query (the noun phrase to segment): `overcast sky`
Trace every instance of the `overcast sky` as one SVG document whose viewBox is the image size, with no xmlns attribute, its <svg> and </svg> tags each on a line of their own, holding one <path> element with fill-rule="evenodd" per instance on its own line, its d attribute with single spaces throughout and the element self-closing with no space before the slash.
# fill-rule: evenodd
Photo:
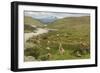
<svg viewBox="0 0 100 73">
<path fill-rule="evenodd" d="M 31 17 L 40 19 L 48 17 L 55 17 L 59 18 L 70 17 L 74 17 L 85 16 L 89 16 L 89 14 L 75 13 L 69 13 L 65 12 L 67 13 L 61 12 L 46 12 L 40 11 L 42 12 L 36 11 L 25 11 L 24 14 L 26 16 L 31 16 Z"/>
</svg>

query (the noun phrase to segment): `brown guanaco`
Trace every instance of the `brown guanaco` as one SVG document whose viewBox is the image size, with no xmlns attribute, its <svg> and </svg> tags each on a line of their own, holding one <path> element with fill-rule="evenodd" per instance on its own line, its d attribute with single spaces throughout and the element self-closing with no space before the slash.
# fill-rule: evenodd
<svg viewBox="0 0 100 73">
<path fill-rule="evenodd" d="M 59 52 L 62 56 L 63 55 L 65 51 L 64 48 L 63 48 L 61 43 L 60 42 L 59 48 Z"/>
</svg>

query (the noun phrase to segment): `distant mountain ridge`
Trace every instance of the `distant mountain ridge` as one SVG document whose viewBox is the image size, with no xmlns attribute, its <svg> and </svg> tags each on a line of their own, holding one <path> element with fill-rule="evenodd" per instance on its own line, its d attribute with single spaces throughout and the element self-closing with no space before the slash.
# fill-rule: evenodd
<svg viewBox="0 0 100 73">
<path fill-rule="evenodd" d="M 38 19 L 39 20 L 43 23 L 47 24 L 53 22 L 59 18 L 56 17 L 51 16 L 47 17 L 44 18 Z"/>
<path fill-rule="evenodd" d="M 80 24 L 90 24 L 90 16 L 86 16 L 76 17 L 67 17 L 60 19 L 59 19 L 55 17 L 45 18 L 40 19 L 42 20 L 37 19 L 27 16 L 25 16 L 24 19 L 24 24 L 27 25 L 31 25 L 40 26 L 44 26 L 44 24 L 48 24 L 47 28 L 48 27 L 52 27 L 59 28 L 57 27 L 61 28 L 59 27 L 65 27 L 65 25 L 73 25 L 77 24 L 75 25 Z"/>
</svg>

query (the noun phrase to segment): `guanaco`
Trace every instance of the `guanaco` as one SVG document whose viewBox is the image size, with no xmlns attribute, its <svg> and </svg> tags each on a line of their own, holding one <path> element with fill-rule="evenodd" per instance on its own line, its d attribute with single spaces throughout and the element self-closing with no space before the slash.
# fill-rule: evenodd
<svg viewBox="0 0 100 73">
<path fill-rule="evenodd" d="M 81 47 L 86 48 L 88 47 L 88 44 L 80 42 L 81 46 Z"/>
<path fill-rule="evenodd" d="M 60 42 L 59 48 L 59 52 L 62 56 L 63 55 L 65 51 L 64 48 L 63 48 L 61 43 Z"/>
<path fill-rule="evenodd" d="M 89 49 L 88 43 L 82 43 L 81 41 L 81 49 L 84 50 L 88 51 Z"/>
</svg>

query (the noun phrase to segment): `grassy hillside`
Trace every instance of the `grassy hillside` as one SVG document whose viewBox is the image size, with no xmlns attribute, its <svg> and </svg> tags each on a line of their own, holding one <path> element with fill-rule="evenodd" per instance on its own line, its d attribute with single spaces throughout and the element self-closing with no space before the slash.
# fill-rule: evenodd
<svg viewBox="0 0 100 73">
<path fill-rule="evenodd" d="M 42 27 L 44 25 L 39 21 L 38 20 L 31 18 L 33 17 L 25 16 L 24 19 L 24 32 L 32 32 L 32 31 L 37 29 L 31 26 L 39 27 Z"/>
<path fill-rule="evenodd" d="M 25 16 L 24 19 L 24 24 L 28 25 L 32 25 L 41 26 L 43 25 L 40 21 L 32 18 L 33 17 Z"/>
<path fill-rule="evenodd" d="M 59 29 L 58 32 L 59 34 L 69 36 L 69 38 L 75 40 L 75 38 L 77 42 L 79 39 L 80 39 L 85 41 L 89 43 L 89 39 L 90 35 L 89 32 L 90 34 L 90 17 L 88 16 L 84 16 L 82 17 L 73 17 L 65 18 L 57 20 L 51 24 L 48 24 L 47 28 L 48 26 L 48 28 Z"/>
<path fill-rule="evenodd" d="M 63 19 L 59 19 L 52 23 L 50 23 L 48 24 L 49 29 L 51 27 L 51 28 L 57 28 L 58 29 L 58 28 L 61 29 L 61 28 L 66 29 L 66 28 L 75 28 L 75 27 L 78 28 L 79 27 L 80 28 L 84 26 L 89 26 L 90 23 L 90 17 L 89 16 L 83 16 L 83 17 L 69 17 L 69 18 L 63 18 Z M 81 27 L 79 27 L 80 25 Z M 78 27 L 77 27 L 78 26 Z"/>
<path fill-rule="evenodd" d="M 36 60 L 62 60 L 81 59 L 85 59 L 90 58 L 90 17 L 88 16 L 84 16 L 82 17 L 73 17 L 65 18 L 57 20 L 54 22 L 47 24 L 48 25 L 44 28 L 52 29 L 56 29 L 56 31 L 52 31 L 47 33 L 36 36 L 36 37 L 34 36 L 28 40 L 27 40 L 26 44 L 30 44 L 32 45 L 33 43 L 33 47 L 27 46 L 25 47 L 27 47 L 25 51 L 25 56 L 31 56 L 35 57 Z M 60 44 L 62 44 L 62 47 L 65 51 L 63 55 L 60 54 L 59 49 Z M 48 53 L 52 54 L 51 55 L 51 58 L 48 58 Z M 82 45 L 85 44 L 85 46 Z"/>
</svg>

